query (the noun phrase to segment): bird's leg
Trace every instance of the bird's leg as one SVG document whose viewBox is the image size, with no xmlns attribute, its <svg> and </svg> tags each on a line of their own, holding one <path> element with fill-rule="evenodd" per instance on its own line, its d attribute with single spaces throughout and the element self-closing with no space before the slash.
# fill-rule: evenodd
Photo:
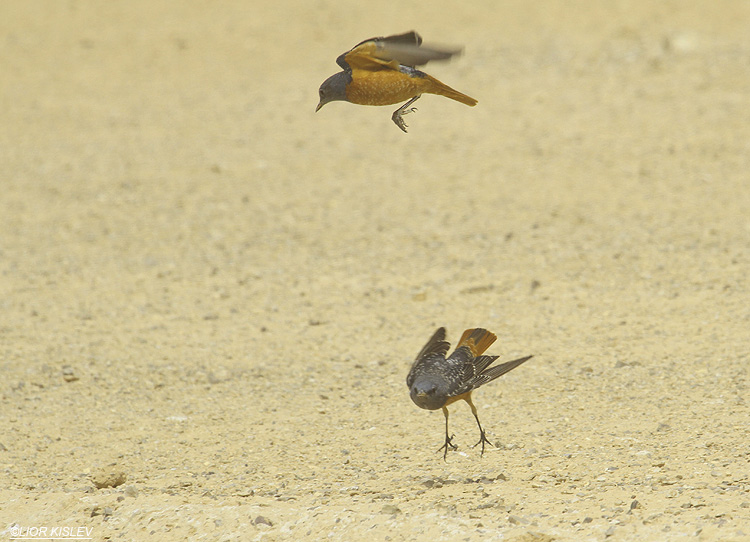
<svg viewBox="0 0 750 542">
<path fill-rule="evenodd" d="M 444 462 L 446 460 L 448 449 L 456 450 L 458 447 L 452 443 L 452 436 L 449 436 L 448 429 L 448 411 L 446 407 L 442 407 L 445 418 L 446 423 L 445 428 L 445 441 L 444 445 L 440 447 L 437 451 L 444 450 Z"/>
<path fill-rule="evenodd" d="M 466 402 L 468 403 L 477 422 L 480 432 L 480 440 L 473 446 L 475 447 L 481 444 L 482 446 L 481 455 L 483 455 L 485 448 L 485 444 L 490 444 L 488 445 L 494 446 L 487 438 L 485 432 L 482 427 L 478 415 L 477 410 L 471 399 L 470 395 L 469 397 L 465 398 Z"/>
<path fill-rule="evenodd" d="M 418 95 L 408 101 L 402 106 L 395 111 L 392 116 L 393 121 L 402 131 L 406 133 L 407 126 L 402 117 L 401 116 L 418 110 L 414 107 L 410 108 L 409 106 L 422 96 Z"/>
</svg>

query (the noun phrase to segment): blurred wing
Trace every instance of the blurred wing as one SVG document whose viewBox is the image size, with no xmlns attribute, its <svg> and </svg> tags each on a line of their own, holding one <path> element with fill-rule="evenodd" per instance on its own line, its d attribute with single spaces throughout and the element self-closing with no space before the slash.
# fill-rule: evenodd
<svg viewBox="0 0 750 542">
<path fill-rule="evenodd" d="M 379 58 L 397 60 L 400 64 L 413 67 L 425 64 L 433 60 L 446 60 L 462 51 L 459 49 L 440 49 L 404 43 L 389 43 L 384 41 L 377 44 L 379 45 L 375 55 Z"/>
<path fill-rule="evenodd" d="M 337 59 L 337 63 L 344 69 L 390 69 L 399 70 L 399 64 L 412 67 L 425 64 L 431 60 L 446 60 L 459 53 L 461 49 L 442 49 L 426 47 L 421 47 L 422 39 L 415 31 L 402 34 L 365 40 Z"/>
</svg>

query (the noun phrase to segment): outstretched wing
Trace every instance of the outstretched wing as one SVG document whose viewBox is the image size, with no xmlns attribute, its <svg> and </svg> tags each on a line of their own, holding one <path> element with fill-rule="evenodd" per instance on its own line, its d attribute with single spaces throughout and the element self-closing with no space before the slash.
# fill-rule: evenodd
<svg viewBox="0 0 750 542">
<path fill-rule="evenodd" d="M 469 376 L 458 389 L 451 393 L 452 397 L 458 396 L 471 391 L 501 376 L 517 367 L 534 356 L 528 356 L 504 363 L 493 367 L 487 368 L 496 360 L 498 356 L 480 356 L 475 359 L 471 369 L 466 368 L 465 376 Z"/>
<path fill-rule="evenodd" d="M 533 357 L 532 355 L 524 357 L 495 366 L 485 370 L 483 370 L 477 378 L 478 384 L 477 382 L 476 387 L 491 381 L 499 377 L 512 370 Z"/>
<path fill-rule="evenodd" d="M 373 38 L 363 41 L 346 53 L 338 57 L 337 62 L 344 70 L 363 69 L 369 70 L 384 69 L 391 69 L 398 70 L 400 65 L 413 67 L 425 64 L 432 60 L 446 60 L 459 53 L 461 49 L 441 49 L 429 47 L 421 47 L 422 39 L 416 32 L 411 31 L 406 33 L 392 36 Z"/>
<path fill-rule="evenodd" d="M 430 339 L 421 350 L 414 361 L 407 377 L 407 385 L 410 387 L 421 363 L 428 359 L 435 357 L 435 356 L 444 357 L 450 348 L 450 343 L 445 340 L 447 330 L 443 327 L 439 327 Z"/>
</svg>

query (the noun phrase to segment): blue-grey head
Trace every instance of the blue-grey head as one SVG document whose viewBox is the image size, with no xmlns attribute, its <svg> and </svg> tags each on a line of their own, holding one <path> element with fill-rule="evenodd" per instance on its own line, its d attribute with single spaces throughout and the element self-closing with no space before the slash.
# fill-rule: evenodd
<svg viewBox="0 0 750 542">
<path fill-rule="evenodd" d="M 445 379 L 437 376 L 423 375 L 415 379 L 410 388 L 410 396 L 414 403 L 421 408 L 431 410 L 435 410 L 443 407 L 448 397 L 447 396 L 448 391 L 447 384 Z"/>
<path fill-rule="evenodd" d="M 347 101 L 346 94 L 346 86 L 351 80 L 351 73 L 343 71 L 333 75 L 324 81 L 320 87 L 319 92 L 319 103 L 316 108 L 316 113 L 324 105 L 332 101 Z"/>
</svg>

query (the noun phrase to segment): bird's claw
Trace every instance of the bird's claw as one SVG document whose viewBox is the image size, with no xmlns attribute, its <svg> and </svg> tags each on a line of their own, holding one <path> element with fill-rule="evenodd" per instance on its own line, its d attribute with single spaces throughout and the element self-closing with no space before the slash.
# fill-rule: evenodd
<svg viewBox="0 0 750 542">
<path fill-rule="evenodd" d="M 495 447 L 493 443 L 487 439 L 486 435 L 484 431 L 485 430 L 481 430 L 480 436 L 480 440 L 475 444 L 471 447 L 474 448 L 481 444 L 482 446 L 480 456 L 484 456 L 483 455 L 485 448 L 485 444 L 487 444 L 493 447 Z"/>
<path fill-rule="evenodd" d="M 407 133 L 407 126 L 402 117 L 404 115 L 418 111 L 416 107 L 408 107 L 421 96 L 417 96 L 408 101 L 393 113 L 392 118 L 393 122 L 404 132 Z"/>
<path fill-rule="evenodd" d="M 446 439 L 444 445 L 440 447 L 437 451 L 444 450 L 444 460 L 446 460 L 448 451 L 450 449 L 454 451 L 458 449 L 458 446 L 453 444 L 452 440 L 455 435 L 450 436 L 446 435 Z"/>
<path fill-rule="evenodd" d="M 402 117 L 402 111 L 398 110 L 393 113 L 392 118 L 393 121 L 404 133 L 408 133 L 406 129 L 408 126 L 405 122 Z M 403 113 L 407 113 L 410 111 L 405 111 Z"/>
</svg>

